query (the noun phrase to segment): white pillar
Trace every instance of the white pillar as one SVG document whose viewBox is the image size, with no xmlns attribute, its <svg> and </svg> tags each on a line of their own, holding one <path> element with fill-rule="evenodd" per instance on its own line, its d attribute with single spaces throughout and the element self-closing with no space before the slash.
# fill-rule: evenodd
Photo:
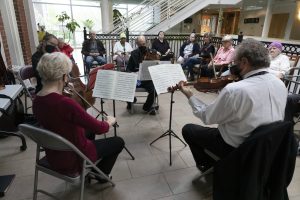
<svg viewBox="0 0 300 200">
<path fill-rule="evenodd" d="M 102 25 L 102 31 L 103 33 L 107 33 L 112 30 L 113 24 L 113 15 L 112 4 L 112 0 L 102 0 L 101 3 L 101 7 Z"/>
<path fill-rule="evenodd" d="M 285 31 L 284 40 L 289 40 L 289 39 L 292 29 L 295 19 L 297 8 L 297 3 L 294 3 L 295 6 L 294 6 L 292 11 L 290 12 L 289 17 Z"/>
<path fill-rule="evenodd" d="M 8 0 L 1 0 L 0 3 L 0 7 L 3 20 L 4 28 L 6 33 L 9 51 L 11 58 L 12 64 L 15 65 L 24 65 L 24 62 L 22 50 L 20 40 L 17 24 L 14 7 L 13 2 L 14 1 Z"/>
<path fill-rule="evenodd" d="M 32 0 L 23 0 L 23 4 L 24 4 L 26 18 L 28 31 L 30 43 L 31 51 L 33 54 L 36 50 L 37 45 L 38 46 L 37 26 L 35 18 L 33 5 Z"/>
<path fill-rule="evenodd" d="M 272 14 L 272 4 L 273 0 L 268 0 L 266 11 L 265 17 L 264 24 L 262 32 L 262 38 L 267 38 L 268 36 L 269 31 L 271 22 Z"/>
<path fill-rule="evenodd" d="M 219 10 L 218 22 L 217 31 L 216 35 L 219 36 L 221 35 L 221 31 L 223 20 L 223 10 L 221 7 Z"/>
</svg>

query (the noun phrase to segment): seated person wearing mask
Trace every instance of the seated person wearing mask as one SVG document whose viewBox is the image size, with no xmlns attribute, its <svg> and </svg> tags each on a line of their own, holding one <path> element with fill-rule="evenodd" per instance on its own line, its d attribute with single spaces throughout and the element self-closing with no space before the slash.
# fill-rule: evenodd
<svg viewBox="0 0 300 200">
<path fill-rule="evenodd" d="M 128 63 L 131 51 L 133 50 L 131 46 L 127 41 L 126 43 L 126 35 L 125 33 L 121 33 L 120 36 L 120 41 L 116 42 L 114 46 L 113 52 L 114 52 L 113 60 L 116 61 L 118 69 L 122 70 L 120 71 L 125 71 L 125 69 Z"/>
<path fill-rule="evenodd" d="M 139 70 L 140 63 L 142 63 L 147 52 L 151 50 L 146 47 L 146 41 L 145 36 L 138 36 L 137 39 L 137 44 L 138 48 L 131 52 L 131 54 L 126 71 L 131 72 L 138 72 Z M 147 90 L 148 94 L 145 104 L 143 106 L 143 110 L 151 115 L 155 115 L 156 113 L 155 108 L 153 108 L 153 104 L 155 99 L 156 93 L 152 80 L 149 80 L 145 81 L 138 81 L 137 87 L 144 88 Z M 127 104 L 127 109 L 131 110 L 131 104 L 129 101 Z M 155 50 L 152 52 L 156 54 L 156 51 Z"/>
<path fill-rule="evenodd" d="M 169 61 L 174 57 L 174 53 L 172 52 L 171 51 L 168 41 L 164 39 L 164 32 L 162 31 L 161 30 L 158 34 L 158 38 L 153 41 L 152 45 L 152 49 L 154 49 L 156 50 L 158 55 L 160 56 L 160 60 L 163 61 Z"/>
<path fill-rule="evenodd" d="M 186 67 L 186 61 L 191 57 L 195 57 L 195 58 L 199 57 L 200 50 L 200 46 L 199 45 L 196 41 L 196 35 L 195 33 L 191 33 L 188 41 L 183 43 L 183 44 L 180 49 L 180 56 L 176 62 L 182 64 L 183 69 L 187 68 Z"/>
<path fill-rule="evenodd" d="M 51 54 L 45 53 L 38 63 L 37 69 L 42 79 L 43 85 L 42 90 L 38 92 L 36 97 L 33 102 L 33 112 L 39 124 L 46 129 L 52 131 L 68 140 L 73 144 L 85 155 L 93 162 L 101 158 L 101 160 L 96 166 L 107 175 L 109 175 L 119 154 L 122 150 L 124 146 L 124 142 L 122 138 L 118 137 L 113 137 L 102 139 L 94 139 L 95 134 L 102 134 L 108 132 L 110 127 L 116 122 L 115 118 L 108 115 L 106 121 L 100 121 L 89 114 L 76 102 L 72 99 L 62 95 L 63 88 L 68 83 L 68 74 L 70 73 L 72 66 L 72 61 L 64 54 L 59 52 L 55 52 Z M 70 176 L 80 173 L 82 162 L 74 152 L 49 150 L 45 149 L 47 160 L 52 168 L 60 173 L 69 175 Z M 95 178 L 102 184 L 105 180 L 97 178 Z M 85 134 L 87 130 L 89 134 Z"/>
<path fill-rule="evenodd" d="M 282 48 L 282 44 L 278 42 L 272 42 L 268 47 L 270 59 L 271 60 L 269 69 L 268 69 L 271 74 L 273 74 L 279 78 L 283 78 L 284 75 L 288 72 L 290 68 L 290 64 L 289 59 L 286 55 L 281 54 Z"/>
<path fill-rule="evenodd" d="M 51 53 L 59 51 L 58 46 L 58 41 L 57 37 L 51 34 L 46 34 L 43 39 L 40 43 L 38 47 L 37 46 L 37 50 L 32 56 L 32 65 L 35 77 L 36 77 L 37 83 L 35 92 L 38 93 L 42 88 L 42 84 L 41 79 L 37 70 L 37 67 L 38 63 L 43 55 L 46 53 Z"/>
<path fill-rule="evenodd" d="M 271 74 L 266 71 L 270 62 L 267 50 L 261 42 L 253 39 L 245 39 L 237 48 L 234 57 L 235 69 L 234 74 L 243 78 L 242 80 L 228 84 L 225 88 L 223 88 L 213 103 L 206 104 L 195 96 L 192 92 L 182 81 L 178 84 L 181 91 L 187 98 L 193 110 L 193 114 L 201 120 L 205 125 L 214 124 L 218 124 L 218 128 L 203 127 L 205 126 L 194 124 L 187 124 L 183 127 L 182 132 L 183 137 L 190 147 L 197 166 L 202 173 L 215 164 L 216 161 L 206 154 L 205 149 L 210 151 L 222 159 L 236 148 L 240 146 L 256 127 L 274 122 L 283 120 L 284 116 L 287 97 L 287 90 L 283 82 Z"/>
<path fill-rule="evenodd" d="M 106 50 L 103 45 L 103 44 L 100 40 L 96 39 L 96 32 L 94 31 L 90 31 L 90 39 L 88 39 L 83 42 L 82 49 L 82 53 L 85 57 L 84 59 L 87 66 L 87 71 L 89 72 L 91 68 L 94 61 L 97 61 L 99 65 L 101 65 L 106 64 L 106 60 L 104 57 Z"/>
</svg>

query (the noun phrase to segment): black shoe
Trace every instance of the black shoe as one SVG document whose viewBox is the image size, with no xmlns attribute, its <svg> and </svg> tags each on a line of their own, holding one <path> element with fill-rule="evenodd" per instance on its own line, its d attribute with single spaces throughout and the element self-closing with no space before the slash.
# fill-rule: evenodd
<svg viewBox="0 0 300 200">
<path fill-rule="evenodd" d="M 137 102 L 137 98 L 135 96 L 134 98 L 134 102 L 132 103 L 136 103 Z"/>
<path fill-rule="evenodd" d="M 156 111 L 157 110 L 153 109 L 149 112 L 149 115 L 156 115 Z"/>
<path fill-rule="evenodd" d="M 97 181 L 98 181 L 99 184 L 103 184 L 109 182 L 107 179 L 101 178 L 97 176 L 90 174 L 87 175 L 88 181 L 90 184 L 92 179 L 93 179 Z M 106 175 L 110 178 L 108 179 L 112 179 L 112 176 L 110 175 Z"/>
<path fill-rule="evenodd" d="M 131 110 L 132 104 L 131 102 L 127 102 L 127 110 Z"/>
<path fill-rule="evenodd" d="M 197 167 L 201 172 L 202 173 L 206 172 L 206 171 L 212 167 L 211 165 L 196 165 Z"/>
</svg>

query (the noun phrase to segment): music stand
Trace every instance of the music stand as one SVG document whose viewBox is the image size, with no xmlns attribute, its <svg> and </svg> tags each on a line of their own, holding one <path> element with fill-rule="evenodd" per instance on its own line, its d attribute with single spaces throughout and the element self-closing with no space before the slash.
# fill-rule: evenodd
<svg viewBox="0 0 300 200">
<path fill-rule="evenodd" d="M 102 115 L 102 121 L 104 121 L 104 115 L 106 115 L 108 114 L 104 111 L 103 106 L 104 102 L 102 98 L 100 98 L 101 111 L 100 112 Z M 125 149 L 132 159 L 133 160 L 135 160 L 135 158 L 127 148 L 124 144 L 124 149 Z M 117 127 L 119 127 L 119 125 L 117 124 L 113 126 L 114 128 L 114 135 L 116 138 L 117 134 Z M 115 100 L 113 100 L 113 116 L 116 117 L 115 104 Z M 98 114 L 96 118 L 98 118 L 100 114 Z M 106 138 L 106 134 L 104 134 L 105 139 Z"/>
<path fill-rule="evenodd" d="M 169 125 L 169 127 L 167 131 L 165 132 L 160 136 L 150 143 L 150 145 L 151 145 L 158 140 L 166 136 L 169 136 L 169 147 L 170 163 L 170 167 L 172 164 L 172 160 L 171 151 L 172 145 L 171 140 L 171 136 L 175 137 L 176 138 L 181 141 L 184 145 L 185 147 L 187 146 L 183 140 L 177 136 L 173 130 L 172 129 L 172 113 L 173 103 L 175 103 L 175 100 L 174 102 L 173 97 L 174 91 L 171 92 L 170 108 Z"/>
</svg>

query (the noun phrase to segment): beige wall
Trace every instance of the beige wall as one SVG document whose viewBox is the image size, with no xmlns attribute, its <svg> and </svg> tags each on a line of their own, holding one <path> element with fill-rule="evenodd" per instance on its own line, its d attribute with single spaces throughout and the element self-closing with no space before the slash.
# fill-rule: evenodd
<svg viewBox="0 0 300 200">
<path fill-rule="evenodd" d="M 238 27 L 238 32 L 242 31 L 244 35 L 253 36 L 261 36 L 263 28 L 263 26 L 265 18 L 265 10 L 258 10 L 254 11 L 241 11 L 240 15 L 240 19 Z M 259 18 L 259 23 L 252 23 L 244 24 L 244 19 L 246 18 Z"/>
<path fill-rule="evenodd" d="M 300 40 L 300 20 L 298 14 L 300 10 L 300 2 L 297 2 L 295 15 L 293 16 L 294 18 L 294 20 L 290 36 L 290 39 L 295 40 Z"/>
</svg>

